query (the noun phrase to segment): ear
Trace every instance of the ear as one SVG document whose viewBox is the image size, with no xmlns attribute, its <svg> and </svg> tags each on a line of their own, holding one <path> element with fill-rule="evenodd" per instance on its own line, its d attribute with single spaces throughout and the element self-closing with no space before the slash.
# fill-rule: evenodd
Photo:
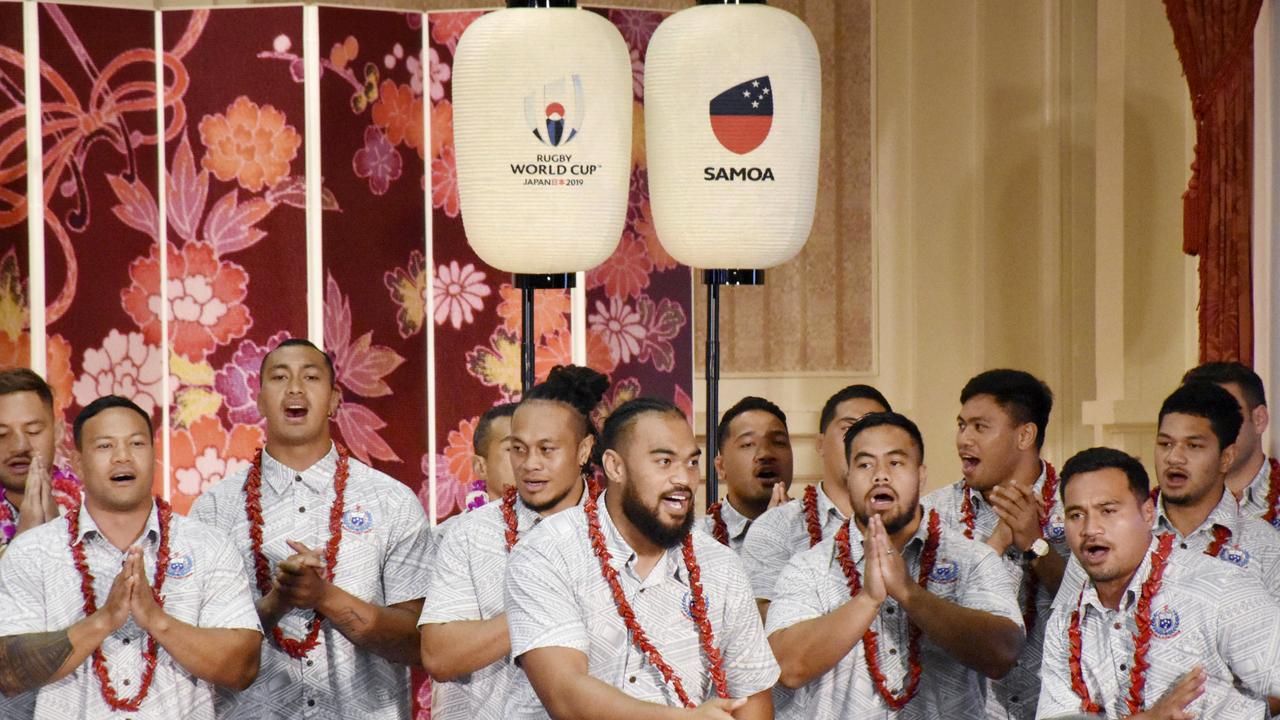
<svg viewBox="0 0 1280 720">
<path fill-rule="evenodd" d="M 328 405 L 327 414 L 329 418 L 333 418 L 340 403 L 341 399 L 341 390 L 335 385 L 332 389 Z"/>
<path fill-rule="evenodd" d="M 1149 526 L 1153 525 L 1155 520 L 1155 502 L 1150 496 L 1147 499 L 1143 501 L 1141 508 L 1142 517 L 1145 523 Z"/>
<path fill-rule="evenodd" d="M 1035 448 L 1035 444 L 1037 435 L 1037 426 L 1033 423 L 1028 422 L 1019 426 L 1016 441 L 1018 449 L 1024 451 Z"/>
<path fill-rule="evenodd" d="M 1269 412 L 1266 405 L 1259 405 L 1250 412 L 1251 419 L 1259 435 L 1264 434 L 1269 426 Z"/>
<path fill-rule="evenodd" d="M 474 475 L 482 481 L 487 481 L 487 463 L 484 457 L 479 455 L 473 455 L 471 459 L 471 464 Z"/>
<path fill-rule="evenodd" d="M 713 463 L 717 477 L 722 478 L 724 477 L 724 468 L 723 455 L 718 453 L 717 453 Z"/>
<path fill-rule="evenodd" d="M 1219 473 L 1225 475 L 1234 463 L 1237 455 L 1237 445 L 1233 443 L 1221 451 L 1218 466 Z"/>
<path fill-rule="evenodd" d="M 592 435 L 587 435 L 578 443 L 577 458 L 577 464 L 580 466 L 586 465 L 590 460 L 595 444 L 595 439 Z"/>
<path fill-rule="evenodd" d="M 625 470 L 621 456 L 613 449 L 609 449 L 604 452 L 602 458 L 602 463 L 605 476 L 609 482 L 617 483 L 622 481 L 625 476 Z"/>
<path fill-rule="evenodd" d="M 918 489 L 919 496 L 923 497 L 924 491 L 927 484 L 927 466 L 922 463 L 918 468 Z"/>
</svg>

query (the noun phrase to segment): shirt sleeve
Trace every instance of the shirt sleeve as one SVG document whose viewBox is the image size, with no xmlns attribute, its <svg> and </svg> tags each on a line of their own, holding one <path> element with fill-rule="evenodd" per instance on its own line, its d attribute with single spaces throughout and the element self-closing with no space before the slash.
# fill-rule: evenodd
<svg viewBox="0 0 1280 720">
<path fill-rule="evenodd" d="M 822 575 L 799 561 L 802 557 L 798 555 L 790 561 L 779 576 L 773 592 L 773 598 L 766 616 L 766 633 L 769 635 L 797 624 L 823 616 L 832 611 L 823 600 L 820 591 Z"/>
<path fill-rule="evenodd" d="M 971 576 L 964 582 L 959 602 L 963 606 L 970 609 L 986 612 L 1012 620 L 1021 628 L 1025 624 L 1018 603 L 1018 583 L 1009 569 L 995 552 L 984 544 L 976 544 L 977 552 Z"/>
<path fill-rule="evenodd" d="M 205 575 L 205 584 L 198 626 L 203 628 L 246 629 L 262 632 L 261 626 L 245 566 L 230 540 L 211 532 L 213 540 L 210 556 L 211 569 Z"/>
<path fill-rule="evenodd" d="M 46 602 L 42 577 L 47 568 L 43 568 L 38 547 L 18 536 L 11 544 L 8 551 L 0 559 L 0 609 L 0 636 L 6 636 L 48 631 L 44 610 Z"/>
<path fill-rule="evenodd" d="M 1270 595 L 1255 577 L 1241 572 L 1237 583 L 1253 586 L 1248 588 L 1240 587 L 1233 588 L 1228 601 L 1219 603 L 1217 618 L 1218 651 L 1235 677 L 1245 687 L 1258 694 L 1273 697 L 1280 697 L 1280 623 L 1274 619 L 1280 618 L 1280 602 Z M 1249 622 L 1247 618 L 1271 618 L 1271 621 Z"/>
<path fill-rule="evenodd" d="M 469 549 L 471 527 L 453 527 L 439 540 L 428 581 L 423 608 L 417 625 L 483 619 L 475 582 Z"/>
<path fill-rule="evenodd" d="M 763 517 L 751 526 L 747 533 L 740 551 L 740 555 L 755 597 L 764 600 L 773 601 L 776 581 L 783 569 L 794 554 L 794 548 L 787 542 L 786 533 L 782 532 L 784 519 L 790 515 L 780 512 L 771 517 Z"/>
<path fill-rule="evenodd" d="M 424 598 L 428 582 L 432 550 L 431 531 L 421 504 L 416 496 L 406 487 L 397 483 L 393 497 L 395 508 L 389 515 L 395 519 L 386 555 L 383 561 L 382 574 L 385 601 L 388 606 Z"/>
<path fill-rule="evenodd" d="M 188 513 L 187 517 L 212 528 L 219 527 L 217 515 L 216 493 L 211 490 L 203 493 L 194 501 Z"/>
<path fill-rule="evenodd" d="M 721 647 L 729 693 L 733 698 L 745 698 L 773 687 L 780 676 L 780 670 L 766 637 L 749 583 L 744 572 L 736 561 L 732 564 L 724 616 L 725 629 Z"/>
<path fill-rule="evenodd" d="M 512 657 L 517 658 L 530 650 L 545 647 L 565 647 L 588 654 L 589 640 L 586 623 L 579 612 L 569 569 L 561 556 L 549 554 L 533 544 L 526 542 L 515 546 L 506 569 L 505 598 Z"/>
<path fill-rule="evenodd" d="M 1053 612 L 1046 626 L 1041 667 L 1041 684 L 1036 716 L 1037 720 L 1073 715 L 1080 712 L 1081 701 L 1071 688 L 1070 673 L 1068 662 L 1067 632 L 1069 613 L 1063 612 Z"/>
</svg>

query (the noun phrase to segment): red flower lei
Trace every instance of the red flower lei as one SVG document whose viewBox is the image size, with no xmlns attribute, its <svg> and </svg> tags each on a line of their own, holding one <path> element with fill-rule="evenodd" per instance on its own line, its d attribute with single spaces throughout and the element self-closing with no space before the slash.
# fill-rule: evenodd
<svg viewBox="0 0 1280 720">
<path fill-rule="evenodd" d="M 879 667 L 877 633 L 868 629 L 862 639 L 868 670 L 876 690 L 889 708 L 896 711 L 903 709 L 916 694 L 922 673 L 922 667 L 919 659 L 921 630 L 913 623 L 910 627 L 908 644 L 909 672 L 907 681 L 901 695 L 896 695 L 887 688 L 887 679 Z M 860 575 L 852 558 L 850 546 L 850 526 L 848 520 L 836 534 L 835 539 L 838 560 L 846 578 L 851 597 L 855 597 L 860 590 Z M 940 538 L 940 520 L 936 511 L 930 509 L 928 521 L 928 536 L 921 554 L 918 583 L 923 588 L 927 588 L 928 579 L 934 567 Z"/>
<path fill-rule="evenodd" d="M 1268 509 L 1262 518 L 1276 527 L 1280 513 L 1280 461 L 1273 457 L 1268 459 L 1270 466 L 1269 491 L 1266 500 Z"/>
<path fill-rule="evenodd" d="M 1046 478 L 1042 487 L 1041 500 L 1046 511 L 1040 518 L 1040 526 L 1042 537 L 1047 532 L 1049 521 L 1049 515 L 1048 510 L 1053 507 L 1054 499 L 1057 492 L 1058 482 L 1056 471 L 1051 463 L 1045 462 L 1045 469 Z M 1026 594 L 1027 604 L 1023 611 L 1024 626 L 1029 634 L 1037 619 L 1038 611 L 1036 601 L 1039 588 L 1039 577 L 1030 569 L 1026 574 Z"/>
<path fill-rule="evenodd" d="M 971 488 L 966 484 L 963 489 L 963 498 L 961 506 L 961 521 L 965 528 L 963 532 L 966 538 L 970 539 L 974 539 L 975 520 L 975 512 L 972 500 L 971 492 Z"/>
<path fill-rule="evenodd" d="M 0 486 L 0 545 L 5 545 L 13 539 L 16 535 L 16 521 L 12 509 L 10 508 L 4 488 Z"/>
<path fill-rule="evenodd" d="M 712 517 L 713 523 L 712 534 L 715 540 L 726 546 L 729 546 L 729 540 L 727 526 L 722 516 L 722 509 L 723 501 L 717 501 L 708 508 L 708 514 Z"/>
<path fill-rule="evenodd" d="M 1138 632 L 1134 635 L 1135 653 L 1130 672 L 1130 688 L 1126 703 L 1128 715 L 1139 713 L 1145 706 L 1144 693 L 1146 674 L 1149 664 L 1146 658 L 1151 643 L 1151 606 L 1155 595 L 1159 592 L 1164 571 L 1173 546 L 1174 537 L 1170 532 L 1160 535 L 1156 551 L 1151 556 L 1151 566 L 1148 577 L 1143 583 L 1135 615 Z M 1081 666 L 1082 648 L 1081 608 L 1083 589 L 1072 616 L 1068 632 L 1070 649 L 1069 662 L 1073 691 L 1081 700 L 1081 711 L 1088 713 L 1101 713 L 1103 707 L 1091 699 Z"/>
<path fill-rule="evenodd" d="M 1225 546 L 1232 536 L 1232 532 L 1229 528 L 1216 523 L 1213 527 L 1213 540 L 1205 552 L 1206 555 L 1216 558 Z"/>
<path fill-rule="evenodd" d="M 597 496 L 592 495 L 583 508 L 588 522 L 588 533 L 594 552 L 598 559 L 602 575 L 610 587 L 617 610 L 637 647 L 644 653 L 652 666 L 658 670 L 664 679 L 675 691 L 685 708 L 696 707 L 687 694 L 680 679 L 662 657 L 637 620 L 618 579 L 618 573 L 610 564 L 610 556 L 600 523 L 597 506 Z M 697 626 L 700 645 L 710 664 L 710 672 L 718 697 L 729 698 L 722 654 L 715 646 L 711 625 L 708 617 L 705 597 L 700 579 L 700 569 L 693 550 L 692 534 L 687 534 L 683 542 L 683 558 L 689 574 L 689 584 L 692 597 L 691 612 Z"/>
<path fill-rule="evenodd" d="M 103 699 L 113 710 L 137 712 L 146 698 L 153 680 L 158 658 L 157 642 L 149 633 L 143 654 L 144 667 L 138 690 L 132 698 L 124 699 L 119 696 L 112 683 L 101 646 L 94 650 L 92 657 L 92 666 L 100 684 Z M 98 609 L 93 585 L 94 578 L 89 569 L 83 543 L 78 543 L 80 507 L 75 507 L 68 511 L 67 516 L 70 549 L 75 567 L 80 576 L 84 616 L 91 617 Z M 161 499 L 155 498 L 159 527 L 159 543 L 152 593 L 157 604 L 163 608 L 164 600 L 161 593 L 167 573 L 170 554 L 170 523 L 172 514 L 170 505 Z"/>
<path fill-rule="evenodd" d="M 257 452 L 244 486 L 246 514 L 249 522 L 249 532 L 254 559 L 257 586 L 262 595 L 268 594 L 272 588 L 270 563 L 262 550 L 263 540 L 263 520 L 261 506 L 261 470 L 263 451 L 261 447 Z M 349 473 L 349 453 L 341 443 L 335 443 L 338 458 L 334 479 L 336 498 L 330 509 L 329 524 L 330 535 L 325 551 L 326 566 L 323 576 L 326 581 L 332 582 L 336 569 L 338 553 L 343 533 L 342 524 L 345 502 L 345 491 Z M 321 621 L 320 613 L 313 611 L 307 636 L 302 640 L 287 638 L 278 626 L 272 629 L 272 636 L 278 646 L 292 658 L 299 659 L 307 655 L 318 643 Z"/>
<path fill-rule="evenodd" d="M 518 520 L 515 509 L 517 490 L 514 485 L 509 485 L 504 488 L 501 510 L 504 518 L 506 550 L 509 554 L 518 541 Z M 591 498 L 598 497 L 603 489 L 599 482 L 593 477 L 586 477 L 585 482 L 585 490 Z"/>
</svg>

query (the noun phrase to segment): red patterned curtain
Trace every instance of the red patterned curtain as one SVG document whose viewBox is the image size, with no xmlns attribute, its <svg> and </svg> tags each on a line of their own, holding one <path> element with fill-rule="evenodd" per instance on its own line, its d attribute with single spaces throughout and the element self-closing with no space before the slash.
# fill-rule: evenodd
<svg viewBox="0 0 1280 720">
<path fill-rule="evenodd" d="M 1191 178 L 1184 196 L 1184 253 L 1199 256 L 1200 295 L 1199 299 L 1200 361 L 1236 360 L 1249 364 L 1253 363 L 1251 257 L 1253 93 L 1253 30 L 1263 0 L 1165 0 L 1167 15 L 1173 29 L 1175 43 L 1191 95 L 1196 128 L 1196 143 Z"/>
</svg>

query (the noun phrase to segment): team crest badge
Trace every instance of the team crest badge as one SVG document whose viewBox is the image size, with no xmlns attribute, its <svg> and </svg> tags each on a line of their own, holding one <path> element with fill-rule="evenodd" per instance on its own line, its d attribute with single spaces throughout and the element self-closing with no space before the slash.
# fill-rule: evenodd
<svg viewBox="0 0 1280 720">
<path fill-rule="evenodd" d="M 683 612 L 687 618 L 694 621 L 693 610 L 693 597 L 689 591 L 686 591 L 683 596 L 682 602 L 681 604 Z"/>
<path fill-rule="evenodd" d="M 1047 539 L 1053 542 L 1061 542 L 1065 537 L 1065 525 L 1064 518 L 1061 512 L 1056 512 L 1050 516 L 1046 531 Z"/>
<path fill-rule="evenodd" d="M 552 147 L 561 147 L 573 141 L 581 130 L 585 111 L 584 89 L 581 77 L 574 73 L 567 80 L 563 78 L 544 85 L 540 92 L 531 93 L 524 98 L 524 110 L 527 124 L 531 132 L 542 144 Z"/>
<path fill-rule="evenodd" d="M 947 584 L 957 582 L 959 575 L 959 567 L 956 562 L 946 559 L 940 559 L 936 563 L 929 575 L 929 581 L 938 583 Z"/>
<path fill-rule="evenodd" d="M 183 556 L 175 558 L 171 558 L 168 563 L 166 570 L 166 575 L 171 578 L 184 578 L 190 576 L 194 569 L 194 564 L 193 559 L 189 556 Z"/>
<path fill-rule="evenodd" d="M 1278 513 L 1276 517 L 1270 521 L 1274 528 L 1280 529 L 1280 513 Z"/>
<path fill-rule="evenodd" d="M 354 511 L 348 511 L 343 514 L 342 523 L 345 530 L 358 534 L 363 534 L 369 532 L 372 528 L 374 523 L 372 514 L 357 507 Z"/>
<path fill-rule="evenodd" d="M 1154 635 L 1162 639 L 1170 639 L 1179 635 L 1180 617 L 1176 610 L 1165 605 L 1151 615 L 1151 629 Z"/>
<path fill-rule="evenodd" d="M 1243 568 L 1248 566 L 1251 556 L 1249 552 L 1238 545 L 1225 547 L 1218 553 L 1218 558 L 1236 565 Z"/>
</svg>

